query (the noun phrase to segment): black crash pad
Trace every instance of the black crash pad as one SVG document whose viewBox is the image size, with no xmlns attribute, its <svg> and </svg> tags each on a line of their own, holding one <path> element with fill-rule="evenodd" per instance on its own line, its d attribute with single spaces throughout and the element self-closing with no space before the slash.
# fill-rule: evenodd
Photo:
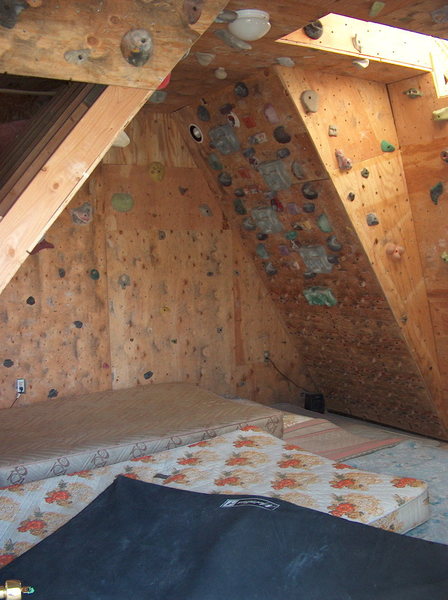
<svg viewBox="0 0 448 600">
<path fill-rule="evenodd" d="M 282 500 L 257 496 L 212 495 L 180 490 L 120 477 L 87 507 L 64 526 L 1 570 L 0 583 L 7 579 L 20 579 L 24 585 L 34 586 L 35 592 L 29 600 L 115 600 L 127 598 L 144 600 L 448 600 L 448 546 L 391 533 L 297 506 Z"/>
</svg>

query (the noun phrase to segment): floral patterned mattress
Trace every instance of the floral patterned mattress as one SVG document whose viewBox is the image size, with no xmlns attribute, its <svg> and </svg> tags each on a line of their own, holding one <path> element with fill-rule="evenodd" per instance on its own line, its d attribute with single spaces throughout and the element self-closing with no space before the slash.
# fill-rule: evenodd
<svg viewBox="0 0 448 600">
<path fill-rule="evenodd" d="M 359 470 L 304 451 L 299 447 L 282 441 L 257 427 L 249 425 L 241 430 L 196 443 L 100 468 L 54 478 L 11 486 L 0 490 L 0 566 L 6 564 L 57 529 L 85 507 L 119 475 L 168 486 L 205 493 L 260 495 L 279 498 L 296 504 L 350 520 L 401 533 L 417 526 L 428 518 L 428 492 L 426 483 L 410 477 L 395 477 L 375 474 Z"/>
</svg>

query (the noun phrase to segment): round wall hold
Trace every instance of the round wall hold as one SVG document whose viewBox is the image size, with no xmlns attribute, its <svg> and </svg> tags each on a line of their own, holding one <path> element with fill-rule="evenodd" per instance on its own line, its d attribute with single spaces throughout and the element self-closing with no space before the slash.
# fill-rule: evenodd
<svg viewBox="0 0 448 600">
<path fill-rule="evenodd" d="M 313 200 L 318 198 L 318 192 L 312 183 L 308 182 L 302 185 L 302 192 L 304 197 L 309 200 Z"/>
<path fill-rule="evenodd" d="M 26 302 L 27 304 L 32 306 L 33 305 L 34 305 L 36 301 L 35 301 L 34 297 L 31 296 L 27 298 Z"/>
<path fill-rule="evenodd" d="M 276 128 L 275 127 L 273 134 L 276 141 L 280 143 L 288 143 L 291 141 L 291 137 L 289 133 L 285 130 L 284 126 L 280 126 Z"/>
<path fill-rule="evenodd" d="M 235 84 L 234 88 L 234 92 L 236 96 L 241 97 L 246 97 L 249 95 L 249 91 L 247 85 L 243 82 L 239 82 Z"/>
<path fill-rule="evenodd" d="M 323 32 L 323 27 L 322 22 L 318 20 L 310 23 L 303 28 L 304 33 L 310 38 L 313 39 L 318 39 L 322 36 Z"/>
<path fill-rule="evenodd" d="M 121 52 L 126 61 L 133 66 L 138 67 L 143 66 L 149 59 L 151 55 L 153 46 L 151 34 L 146 29 L 134 29 L 127 32 L 123 37 L 121 43 Z"/>
<path fill-rule="evenodd" d="M 203 134 L 201 130 L 197 125 L 193 124 L 192 123 L 189 127 L 189 131 L 191 136 L 195 142 L 200 143 L 202 143 L 203 139 Z"/>
<path fill-rule="evenodd" d="M 89 273 L 91 279 L 95 280 L 99 280 L 100 276 L 100 274 L 98 270 L 96 269 L 91 269 Z"/>
<path fill-rule="evenodd" d="M 218 79 L 222 80 L 226 79 L 228 75 L 227 72 L 224 67 L 218 67 L 214 72 L 215 77 Z"/>
</svg>

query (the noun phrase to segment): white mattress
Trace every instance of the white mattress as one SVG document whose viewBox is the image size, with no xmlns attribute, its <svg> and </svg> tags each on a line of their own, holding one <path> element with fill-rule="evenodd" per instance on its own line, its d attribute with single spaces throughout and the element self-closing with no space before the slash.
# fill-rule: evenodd
<svg viewBox="0 0 448 600">
<path fill-rule="evenodd" d="M 0 564 L 11 560 L 54 531 L 85 507 L 119 475 L 123 475 L 162 485 L 206 493 L 260 495 L 279 498 L 303 506 L 333 515 L 400 533 L 406 532 L 427 520 L 429 513 L 427 484 L 416 479 L 385 476 L 361 471 L 302 450 L 278 439 L 256 427 L 249 425 L 243 429 L 187 446 L 179 447 L 153 455 L 143 456 L 126 462 L 67 476 L 12 486 L 0 491 Z"/>
<path fill-rule="evenodd" d="M 63 400 L 52 400 L 23 407 L 1 410 L 0 461 L 0 486 L 18 484 L 104 466 L 208 438 L 234 430 L 249 423 L 255 424 L 276 436 L 283 436 L 282 412 L 253 402 L 225 399 L 213 393 L 189 384 L 169 383 L 142 385 L 129 389 L 100 392 Z"/>
</svg>

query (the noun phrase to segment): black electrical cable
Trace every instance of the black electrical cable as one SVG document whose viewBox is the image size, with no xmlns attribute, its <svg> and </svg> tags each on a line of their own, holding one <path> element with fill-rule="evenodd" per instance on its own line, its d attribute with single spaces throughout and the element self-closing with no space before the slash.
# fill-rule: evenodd
<svg viewBox="0 0 448 600">
<path fill-rule="evenodd" d="M 305 390 L 302 386 L 298 384 L 279 369 L 272 359 L 269 357 L 265 357 L 265 361 L 270 363 L 279 374 L 295 386 L 302 391 L 308 393 L 312 393 L 307 390 Z M 316 385 L 314 380 L 310 374 L 309 377 L 314 385 L 317 390 L 318 388 Z"/>
</svg>

